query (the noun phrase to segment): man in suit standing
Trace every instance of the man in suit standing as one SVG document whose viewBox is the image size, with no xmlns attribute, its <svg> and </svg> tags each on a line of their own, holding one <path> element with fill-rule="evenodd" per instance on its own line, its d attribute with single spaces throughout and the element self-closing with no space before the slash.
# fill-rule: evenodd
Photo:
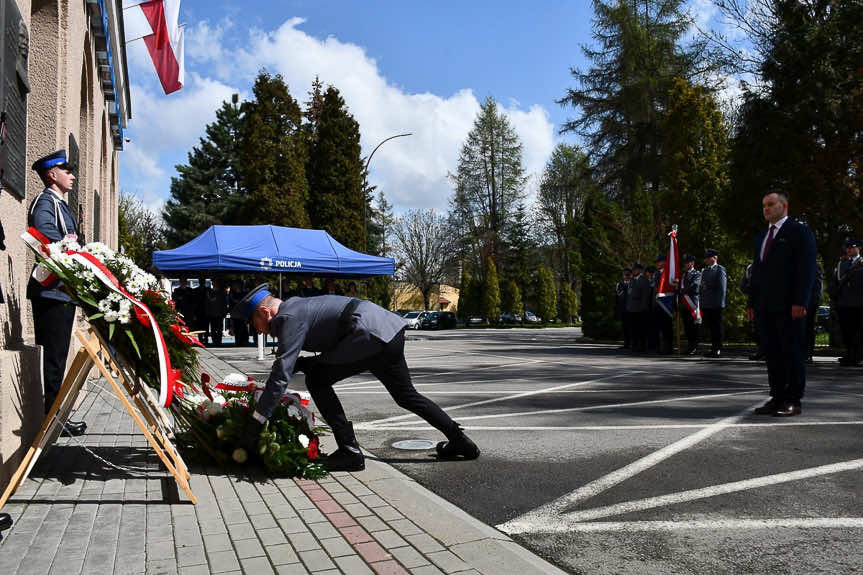
<svg viewBox="0 0 863 575">
<path fill-rule="evenodd" d="M 75 307 L 59 281 L 45 286 L 31 276 L 27 288 L 27 298 L 31 300 L 36 344 L 43 347 L 43 376 L 45 412 L 49 411 L 60 390 L 64 376 L 74 323 Z M 74 167 L 67 162 L 65 150 L 59 150 L 36 161 L 32 166 L 42 180 L 45 188 L 32 203 L 29 211 L 28 224 L 52 242 L 58 242 L 68 235 L 77 235 L 78 231 L 75 219 L 66 202 L 65 195 L 71 191 L 75 180 Z M 85 432 L 87 423 L 67 421 L 63 430 L 62 435 L 79 435 Z"/>
<path fill-rule="evenodd" d="M 788 217 L 788 196 L 783 192 L 770 192 L 762 198 L 763 215 L 770 225 L 756 236 L 753 255 L 752 280 L 746 318 L 751 321 L 757 317 L 766 357 L 771 398 L 763 405 L 754 410 L 758 415 L 795 416 L 802 412 L 801 403 L 805 388 L 806 368 L 806 315 L 815 276 L 816 248 L 814 236 L 806 225 Z"/>
<path fill-rule="evenodd" d="M 704 322 L 710 331 L 711 337 L 711 350 L 705 354 L 705 357 L 719 357 L 721 353 L 723 334 L 723 311 L 725 304 L 727 281 L 727 276 L 725 268 L 717 263 L 719 252 L 714 249 L 706 249 L 705 254 L 705 268 L 701 271 L 700 304 Z"/>
<path fill-rule="evenodd" d="M 682 259 L 684 263 L 684 270 L 681 279 L 680 297 L 681 301 L 681 312 L 688 345 L 686 355 L 695 355 L 698 349 L 700 326 L 700 313 L 699 298 L 701 275 L 695 268 L 695 257 L 691 255 L 685 255 Z"/>
</svg>

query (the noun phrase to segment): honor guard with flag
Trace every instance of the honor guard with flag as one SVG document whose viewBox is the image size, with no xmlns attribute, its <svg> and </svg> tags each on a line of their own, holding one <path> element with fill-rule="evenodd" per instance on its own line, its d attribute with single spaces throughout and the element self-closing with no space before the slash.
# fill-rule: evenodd
<svg viewBox="0 0 863 575">
<path fill-rule="evenodd" d="M 645 352 L 647 347 L 647 331 L 649 316 L 651 293 L 650 282 L 643 273 L 643 264 L 635 263 L 632 267 L 632 278 L 629 285 L 626 307 L 630 317 L 632 334 L 632 352 Z"/>
<path fill-rule="evenodd" d="M 38 274 L 38 266 L 29 280 L 27 288 L 27 298 L 31 300 L 36 344 L 43 347 L 43 376 L 45 412 L 49 411 L 60 390 L 64 375 L 74 322 L 75 308 L 69 296 L 62 289 L 62 284 L 52 275 L 43 277 Z M 68 163 L 65 150 L 59 150 L 38 160 L 31 166 L 46 187 L 31 204 L 28 216 L 29 227 L 42 236 L 41 241 L 57 242 L 69 235 L 78 235 L 77 224 L 65 197 L 73 188 L 75 167 Z M 68 421 L 62 433 L 66 435 L 78 435 L 85 432 L 87 423 Z"/>
<path fill-rule="evenodd" d="M 675 301 L 676 279 L 672 270 L 678 266 L 672 265 L 668 270 L 666 264 L 668 260 L 667 256 L 659 255 L 656 259 L 656 281 L 657 285 L 656 292 L 656 304 L 654 310 L 655 319 L 657 326 L 659 338 L 659 344 L 658 353 L 663 354 L 671 354 L 673 349 L 673 324 L 672 319 L 676 308 Z"/>
<path fill-rule="evenodd" d="M 701 318 L 699 299 L 701 276 L 700 272 L 695 269 L 695 257 L 691 255 L 686 255 L 681 259 L 684 263 L 684 270 L 681 280 L 680 296 L 681 302 L 681 311 L 683 318 L 683 322 L 688 344 L 686 354 L 695 355 L 698 349 Z"/>
</svg>

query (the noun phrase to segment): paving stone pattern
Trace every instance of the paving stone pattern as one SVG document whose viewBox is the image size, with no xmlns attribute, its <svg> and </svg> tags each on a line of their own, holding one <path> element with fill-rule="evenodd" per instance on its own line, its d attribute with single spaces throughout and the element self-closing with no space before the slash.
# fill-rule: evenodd
<svg viewBox="0 0 863 575">
<path fill-rule="evenodd" d="M 318 481 L 229 474 L 220 469 L 190 464 L 192 489 L 199 501 L 193 506 L 175 486 L 118 400 L 99 381 L 89 381 L 74 419 L 86 419 L 89 432 L 78 438 L 62 438 L 43 455 L 34 470 L 5 507 L 15 522 L 0 545 L 0 574 L 42 575 L 47 574 L 179 574 L 240 573 L 296 575 L 305 574 L 389 575 L 476 574 L 480 573 L 391 505 L 351 473 L 337 473 Z M 134 471 L 112 468 L 106 461 Z"/>
</svg>

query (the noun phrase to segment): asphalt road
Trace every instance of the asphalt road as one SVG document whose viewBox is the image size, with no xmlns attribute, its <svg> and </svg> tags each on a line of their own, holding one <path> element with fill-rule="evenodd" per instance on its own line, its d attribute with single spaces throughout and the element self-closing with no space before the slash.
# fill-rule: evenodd
<svg viewBox="0 0 863 575">
<path fill-rule="evenodd" d="M 416 387 L 463 424 L 482 450 L 481 458 L 471 462 L 437 462 L 432 450 L 400 450 L 392 445 L 405 439 L 440 441 L 439 432 L 397 407 L 379 383 L 367 373 L 338 384 L 339 393 L 364 448 L 479 519 L 506 532 L 523 545 L 570 572 L 589 574 L 863 573 L 863 443 L 859 440 L 863 417 L 863 370 L 843 371 L 833 359 L 821 357 L 810 370 L 803 415 L 789 419 L 755 416 L 751 410 L 767 398 L 765 365 L 744 359 L 664 358 L 624 355 L 611 346 L 577 343 L 578 329 L 514 329 L 409 333 L 406 353 Z M 248 349 L 219 352 L 228 361 L 255 353 Z M 265 378 L 269 366 L 263 362 L 255 374 Z M 302 376 L 291 386 L 303 390 Z"/>
</svg>

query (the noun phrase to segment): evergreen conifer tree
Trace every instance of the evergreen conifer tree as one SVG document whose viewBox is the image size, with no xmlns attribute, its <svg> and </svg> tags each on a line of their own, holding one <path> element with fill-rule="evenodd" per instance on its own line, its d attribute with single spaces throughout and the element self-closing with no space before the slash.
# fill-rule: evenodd
<svg viewBox="0 0 863 575">
<path fill-rule="evenodd" d="M 306 207 L 308 202 L 308 185 L 305 171 L 307 152 L 306 136 L 302 128 L 302 117 L 300 106 L 290 94 L 282 77 L 262 71 L 258 76 L 253 87 L 254 100 L 242 104 L 244 116 L 242 135 L 243 144 L 241 152 L 242 180 L 249 193 L 243 208 L 244 220 L 250 224 L 270 224 L 291 227 L 308 228 L 310 223 Z"/>
<path fill-rule="evenodd" d="M 482 306 L 483 314 L 489 323 L 494 324 L 498 323 L 501 311 L 500 290 L 497 271 L 493 259 L 490 257 L 486 259 L 486 271 L 484 280 L 482 286 L 483 290 L 482 295 Z"/>
<path fill-rule="evenodd" d="M 537 275 L 537 296 L 539 308 L 539 312 L 544 323 L 553 323 L 557 315 L 556 291 L 554 279 L 552 271 L 544 266 L 540 266 Z"/>
<path fill-rule="evenodd" d="M 231 102 L 224 102 L 216 114 L 216 120 L 205 127 L 205 134 L 188 155 L 188 163 L 175 166 L 179 176 L 172 177 L 169 198 L 161 214 L 165 225 L 165 240 L 169 248 L 177 247 L 193 239 L 212 225 L 244 223 L 237 210 L 244 199 L 244 189 L 239 178 L 240 152 L 242 144 L 240 137 L 241 121 L 241 111 L 235 94 Z"/>
<path fill-rule="evenodd" d="M 347 109 L 344 100 L 337 89 L 329 86 L 320 99 L 320 109 L 314 111 L 314 135 L 311 141 L 307 172 L 310 193 L 308 207 L 312 227 L 326 230 L 338 241 L 349 248 L 359 251 L 366 250 L 366 226 L 368 213 L 364 191 L 363 165 L 361 154 L 359 125 Z M 317 105 L 317 98 L 311 100 Z"/>
</svg>

